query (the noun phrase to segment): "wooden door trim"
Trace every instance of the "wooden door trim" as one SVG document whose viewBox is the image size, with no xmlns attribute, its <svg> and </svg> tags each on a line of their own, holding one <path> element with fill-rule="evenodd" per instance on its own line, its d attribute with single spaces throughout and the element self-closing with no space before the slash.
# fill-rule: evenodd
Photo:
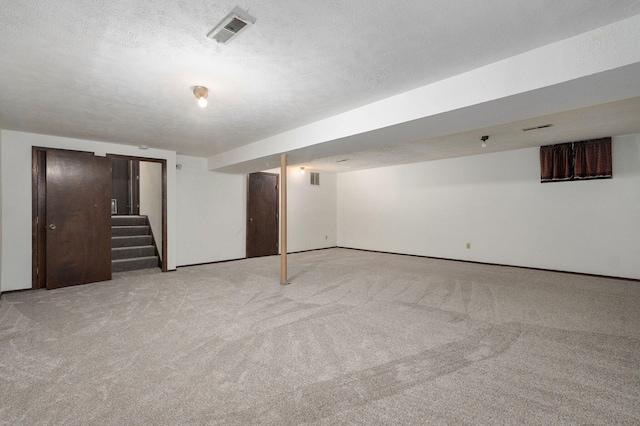
<svg viewBox="0 0 640 426">
<path fill-rule="evenodd" d="M 41 198 L 47 195 L 42 193 L 46 188 L 46 165 L 44 153 L 46 149 L 41 149 L 36 147 L 32 147 L 32 289 L 46 288 L 45 262 L 41 262 L 45 240 L 44 234 L 40 228 L 39 221 L 39 217 L 42 217 L 42 224 L 46 223 L 46 219 L 44 213 L 44 205 Z M 39 173 L 43 168 L 45 173 Z"/>
<path fill-rule="evenodd" d="M 130 165 L 130 173 L 129 177 L 130 185 L 130 201 L 131 203 L 130 214 L 139 215 L 140 190 L 139 179 L 139 167 L 140 162 L 131 160 L 129 163 Z"/>
<path fill-rule="evenodd" d="M 167 163 L 165 159 L 162 162 L 162 225 L 163 242 L 162 245 L 163 254 L 161 262 L 161 268 L 162 272 L 169 272 L 167 259 L 168 257 L 168 247 L 167 236 L 168 232 L 167 221 L 167 177 Z"/>
<path fill-rule="evenodd" d="M 39 240 L 38 226 L 37 222 L 38 218 L 38 209 L 39 205 L 38 200 L 38 190 L 39 176 L 38 169 L 40 165 L 38 151 L 35 147 L 32 147 L 32 225 L 32 289 L 36 289 L 39 288 L 38 279 L 39 258 L 38 254 Z"/>
</svg>

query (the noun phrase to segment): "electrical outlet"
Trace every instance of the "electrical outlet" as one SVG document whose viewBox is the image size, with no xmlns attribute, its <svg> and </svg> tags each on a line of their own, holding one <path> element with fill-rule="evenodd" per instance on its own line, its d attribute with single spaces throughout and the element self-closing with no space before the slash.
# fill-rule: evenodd
<svg viewBox="0 0 640 426">
<path fill-rule="evenodd" d="M 466 248 L 469 249 L 471 248 L 471 244 L 470 243 L 466 243 Z"/>
</svg>

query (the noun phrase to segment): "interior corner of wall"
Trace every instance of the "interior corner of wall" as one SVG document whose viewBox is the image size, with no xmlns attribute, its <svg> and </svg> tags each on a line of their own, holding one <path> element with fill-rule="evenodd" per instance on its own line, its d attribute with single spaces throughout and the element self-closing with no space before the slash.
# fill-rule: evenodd
<svg viewBox="0 0 640 426">
<path fill-rule="evenodd" d="M 2 204 L 3 206 L 2 197 L 2 135 L 3 131 L 0 127 L 0 295 L 2 291 L 2 260 L 2 222 L 3 224 L 2 217 Z"/>
</svg>

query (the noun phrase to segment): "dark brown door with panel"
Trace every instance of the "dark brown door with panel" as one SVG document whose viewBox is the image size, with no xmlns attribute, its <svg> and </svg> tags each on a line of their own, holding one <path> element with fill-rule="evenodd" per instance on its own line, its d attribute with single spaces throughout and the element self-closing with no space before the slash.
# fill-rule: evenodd
<svg viewBox="0 0 640 426">
<path fill-rule="evenodd" d="M 279 252 L 278 244 L 279 240 L 278 207 L 279 201 L 278 184 L 280 175 L 268 173 L 253 173 L 248 175 L 247 204 L 247 237 L 246 252 L 247 257 L 255 257 L 271 255 L 277 255 Z"/>
<path fill-rule="evenodd" d="M 111 279 L 111 212 L 110 208 L 111 190 L 111 159 L 104 157 L 98 157 L 90 153 L 55 150 L 47 150 L 46 155 L 46 220 L 45 224 L 46 240 L 46 287 L 50 289 Z"/>
</svg>

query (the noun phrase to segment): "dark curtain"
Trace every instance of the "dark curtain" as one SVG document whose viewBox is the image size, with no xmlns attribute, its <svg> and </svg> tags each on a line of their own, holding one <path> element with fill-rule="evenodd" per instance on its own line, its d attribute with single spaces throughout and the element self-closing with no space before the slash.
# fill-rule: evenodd
<svg viewBox="0 0 640 426">
<path fill-rule="evenodd" d="M 602 138 L 604 139 L 589 140 L 574 143 L 575 165 L 575 169 L 574 173 L 575 179 L 584 179 L 595 178 L 612 177 L 612 169 L 611 138 Z"/>
<path fill-rule="evenodd" d="M 557 145 L 544 146 L 540 147 L 541 181 L 546 182 L 554 181 L 569 180 L 573 178 L 573 155 L 571 142 Z"/>
</svg>

